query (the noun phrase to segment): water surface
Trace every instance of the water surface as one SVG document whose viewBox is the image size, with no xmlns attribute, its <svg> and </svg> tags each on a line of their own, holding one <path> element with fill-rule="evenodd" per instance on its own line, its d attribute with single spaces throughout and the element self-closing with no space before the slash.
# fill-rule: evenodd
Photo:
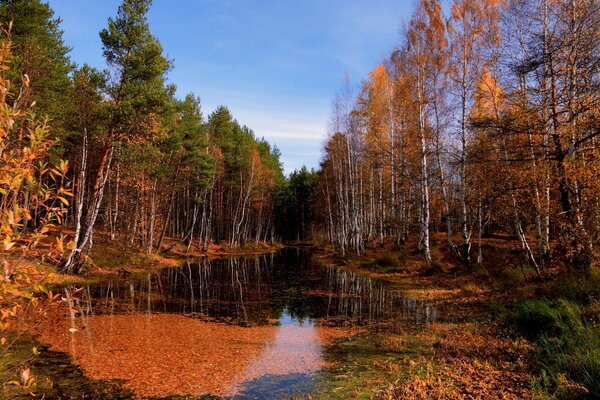
<svg viewBox="0 0 600 400">
<path fill-rule="evenodd" d="M 404 298 L 401 293 L 391 290 L 383 283 L 343 269 L 323 267 L 314 262 L 311 253 L 297 249 L 287 249 L 278 253 L 254 258 L 233 258 L 215 261 L 201 260 L 122 281 L 90 285 L 77 292 L 73 288 L 64 290 L 67 302 L 50 310 L 35 330 L 41 340 L 51 345 L 52 349 L 68 353 L 87 375 L 101 379 L 117 379 L 140 397 L 183 395 L 199 396 L 209 394 L 238 399 L 281 398 L 316 393 L 323 378 L 320 372 L 328 366 L 324 351 L 338 340 L 348 340 L 367 329 L 400 329 L 407 325 L 418 325 L 437 319 L 437 311 L 424 302 Z"/>
</svg>

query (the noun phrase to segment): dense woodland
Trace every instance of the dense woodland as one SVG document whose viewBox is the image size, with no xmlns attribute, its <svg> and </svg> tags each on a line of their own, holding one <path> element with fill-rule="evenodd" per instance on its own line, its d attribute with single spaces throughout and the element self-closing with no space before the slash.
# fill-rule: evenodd
<svg viewBox="0 0 600 400">
<path fill-rule="evenodd" d="M 571 266 L 588 273 L 593 260 L 593 246 L 600 232 L 598 137 L 600 133 L 600 35 L 600 4 L 592 0 L 454 1 L 447 13 L 439 0 L 422 0 L 406 25 L 401 45 L 370 73 L 356 94 L 347 82 L 334 100 L 325 158 L 315 184 L 322 212 L 323 230 L 342 252 L 362 253 L 366 244 L 392 237 L 398 244 L 414 238 L 429 265 L 432 261 L 430 239 L 432 232 L 446 232 L 448 245 L 466 265 L 482 261 L 481 237 L 495 232 L 516 236 L 525 258 L 540 273 L 554 254 L 566 255 Z"/>
<path fill-rule="evenodd" d="M 21 83 L 22 90 L 11 95 L 18 96 L 18 105 L 33 118 L 45 123 L 52 146 L 44 161 L 64 160 L 66 173 L 60 187 L 71 196 L 62 196 L 64 204 L 70 206 L 58 222 L 73 229 L 72 244 L 61 262 L 64 269 L 76 271 L 84 256 L 92 249 L 94 232 L 100 231 L 111 239 L 143 249 L 148 253 L 160 251 L 165 236 L 177 237 L 189 247 L 193 245 L 205 249 L 210 242 L 226 242 L 233 246 L 243 246 L 246 241 L 274 241 L 274 207 L 277 188 L 282 187 L 284 181 L 278 149 L 256 136 L 251 129 L 237 122 L 226 107 L 220 107 L 205 119 L 201 110 L 199 97 L 189 93 L 182 101 L 176 97 L 174 84 L 167 82 L 167 74 L 174 66 L 151 31 L 145 16 L 151 3 L 147 0 L 125 1 L 100 35 L 107 66 L 105 70 L 97 70 L 87 65 L 76 66 L 69 59 L 69 50 L 62 41 L 60 22 L 46 3 L 37 0 L 1 1 L 0 12 L 2 22 L 12 43 L 13 60 L 6 78 Z M 31 194 L 26 186 L 11 201 L 27 208 Z M 36 218 L 28 222 L 35 230 Z"/>
<path fill-rule="evenodd" d="M 7 68 L 6 80 L 15 82 L 8 97 L 46 126 L 52 144 L 45 161 L 66 163 L 61 188 L 73 198 L 63 198 L 69 206 L 60 222 L 73 230 L 73 244 L 62 260 L 63 269 L 74 271 L 93 246 L 94 231 L 150 253 L 161 251 L 166 235 L 201 249 L 221 241 L 238 248 L 248 242 L 326 238 L 342 252 L 362 253 L 367 244 L 391 238 L 398 244 L 414 239 L 428 264 L 432 264 L 430 237 L 433 232 L 446 232 L 448 246 L 466 265 L 482 261 L 481 237 L 493 233 L 508 233 L 517 237 L 524 255 L 540 274 L 555 253 L 566 254 L 571 265 L 587 273 L 593 261 L 593 245 L 599 234 L 598 182 L 599 88 L 598 44 L 599 6 L 594 0 L 454 1 L 447 11 L 437 0 L 422 0 L 405 26 L 401 44 L 372 71 L 356 93 L 347 80 L 334 100 L 325 155 L 319 171 L 299 170 L 284 178 L 278 150 L 236 121 L 226 107 L 220 107 L 205 119 L 196 94 L 178 100 L 166 74 L 174 67 L 146 22 L 149 0 L 125 0 L 100 34 L 107 66 L 103 71 L 71 63 L 59 22 L 48 5 L 38 0 L 6 1 L 1 1 L 0 16 L 11 40 L 14 59 Z M 27 208 L 32 196 L 25 186 L 11 201 Z M 33 228 L 43 213 L 24 224 Z"/>
</svg>

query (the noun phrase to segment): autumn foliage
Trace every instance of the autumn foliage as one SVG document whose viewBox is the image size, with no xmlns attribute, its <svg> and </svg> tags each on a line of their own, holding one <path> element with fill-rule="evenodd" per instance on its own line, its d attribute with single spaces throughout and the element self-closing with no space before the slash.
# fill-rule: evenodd
<svg viewBox="0 0 600 400">
<path fill-rule="evenodd" d="M 37 304 L 33 293 L 47 291 L 42 285 L 43 276 L 36 268 L 40 262 L 59 259 L 66 246 L 63 236 L 41 245 L 54 223 L 61 223 L 71 195 L 65 180 L 69 165 L 63 161 L 52 161 L 49 153 L 55 141 L 50 140 L 48 126 L 35 115 L 33 104 L 25 104 L 23 100 L 29 87 L 29 77 L 23 76 L 23 87 L 14 87 L 7 77 L 13 59 L 8 31 L 3 31 L 0 41 L 0 226 L 3 241 L 0 253 L 2 268 L 2 278 L 0 284 L 0 356 L 6 351 L 18 332 L 15 323 L 22 310 L 30 304 Z M 22 384 L 27 384 L 28 378 Z"/>
<path fill-rule="evenodd" d="M 597 222 L 598 206 L 598 116 L 600 104 L 598 81 L 598 30 L 600 13 L 594 1 L 493 1 L 455 0 L 446 16 L 439 0 L 422 0 L 408 24 L 401 44 L 371 72 L 355 95 L 347 84 L 334 101 L 330 131 L 318 184 L 328 210 L 322 212 L 323 230 L 340 251 L 362 252 L 365 244 L 391 237 L 397 244 L 413 238 L 431 265 L 429 237 L 431 230 L 445 231 L 449 248 L 468 266 L 483 259 L 481 236 L 497 233 L 513 235 L 524 257 L 541 275 L 554 256 L 587 275 L 594 260 L 593 245 L 600 232 Z"/>
</svg>

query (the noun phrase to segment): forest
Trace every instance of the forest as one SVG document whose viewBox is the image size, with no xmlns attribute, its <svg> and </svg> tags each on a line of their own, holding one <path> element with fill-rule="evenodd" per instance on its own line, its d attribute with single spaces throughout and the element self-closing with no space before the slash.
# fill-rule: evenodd
<svg viewBox="0 0 600 400">
<path fill-rule="evenodd" d="M 60 19 L 43 0 L 0 0 L 0 213 L 2 278 L 0 299 L 1 321 L 0 378 L 6 398 L 19 398 L 11 385 L 33 393 L 46 387 L 32 378 L 39 344 L 23 362 L 16 354 L 24 340 L 41 340 L 71 357 L 87 379 L 109 380 L 61 341 L 27 325 L 44 319 L 57 302 L 66 304 L 65 329 L 76 336 L 75 316 L 92 315 L 97 306 L 92 286 L 107 277 L 125 280 L 148 272 L 147 284 L 130 284 L 131 293 L 102 285 L 104 299 L 122 296 L 131 306 L 147 291 L 147 313 L 181 314 L 224 329 L 224 337 L 240 335 L 250 342 L 267 321 L 288 318 L 317 330 L 324 361 L 310 366 L 337 389 L 318 393 L 299 391 L 308 398 L 385 398 L 514 398 L 559 399 L 600 398 L 600 277 L 597 246 L 600 236 L 600 3 L 594 0 L 417 0 L 394 49 L 356 85 L 346 76 L 333 100 L 319 168 L 301 168 L 285 175 L 281 151 L 237 119 L 224 104 L 205 116 L 198 93 L 179 97 L 168 75 L 176 67 L 147 22 L 152 0 L 124 0 L 99 33 L 106 69 L 74 64 L 63 38 Z M 216 386 L 194 393 L 125 384 L 127 390 L 106 398 L 199 395 L 210 389 L 224 396 L 247 393 Z M 429 327 L 369 332 L 371 320 L 393 325 L 403 318 L 391 304 L 399 304 L 424 317 Z M 292 272 L 306 265 L 305 256 L 289 256 L 283 246 L 306 250 L 317 260 L 338 275 Z M 149 305 L 155 279 L 165 304 L 179 292 L 192 306 L 167 312 Z M 329 289 L 339 303 L 336 315 L 323 315 L 314 297 Z M 356 337 L 356 343 L 380 349 L 374 359 L 360 358 L 340 337 Z M 186 287 L 180 289 L 176 271 L 167 278 L 156 268 L 181 266 Z M 304 285 L 298 300 L 277 290 L 293 282 Z M 277 267 L 290 262 L 293 281 L 283 279 Z M 219 256 L 257 256 L 256 261 L 222 261 Z M 234 322 L 251 330 L 232 333 L 223 328 Z M 270 317 L 261 317 L 263 296 L 269 299 Z M 194 274 L 189 260 L 207 256 Z M 343 367 L 356 378 L 337 379 Z M 74 398 L 67 391 L 45 398 Z M 225 271 L 223 280 L 209 259 Z M 207 298 L 206 311 L 194 311 Z M 233 315 L 220 315 L 234 303 Z M 393 297 L 385 287 L 405 294 Z M 315 289 L 316 281 L 330 285 Z M 259 391 L 258 398 L 272 398 Z"/>
<path fill-rule="evenodd" d="M 19 111 L 35 121 L 27 123 L 49 129 L 44 138 L 54 145 L 47 153 L 48 161 L 69 164 L 61 188 L 53 187 L 52 194 L 64 190 L 71 194 L 60 221 L 74 229 L 73 246 L 62 262 L 62 269 L 77 272 L 83 258 L 92 248 L 94 229 L 100 228 L 114 240 L 125 241 L 150 253 L 160 250 L 165 235 L 178 236 L 188 245 L 206 246 L 209 241 L 225 241 L 239 247 L 249 240 L 274 240 L 273 219 L 275 190 L 284 180 L 277 149 L 255 135 L 251 129 L 238 123 L 224 105 L 204 119 L 198 97 L 191 93 L 181 100 L 175 98 L 175 85 L 167 83 L 167 73 L 174 65 L 164 54 L 160 43 L 151 33 L 145 16 L 149 7 L 149 1 L 125 2 L 100 34 L 107 70 L 100 71 L 85 65 L 76 67 L 68 58 L 68 49 L 62 41 L 60 28 L 48 5 L 37 1 L 16 1 L 3 4 L 3 21 L 18 21 L 7 34 L 15 57 L 10 67 L 12 80 L 22 88 L 12 100 L 20 106 Z M 28 203 L 31 195 L 24 187 L 22 192 L 5 204 L 8 209 Z M 30 223 L 36 228 L 36 217 Z"/>
<path fill-rule="evenodd" d="M 506 5 L 498 1 L 456 1 L 449 17 L 444 16 L 440 2 L 422 1 L 406 28 L 406 41 L 370 73 L 355 96 L 345 86 L 335 99 L 326 151 L 316 190 L 328 204 L 328 224 L 321 227 L 341 251 L 363 252 L 366 243 L 390 237 L 402 243 L 414 235 L 427 263 L 431 265 L 430 232 L 446 232 L 447 245 L 468 265 L 482 262 L 481 236 L 504 232 L 517 236 L 524 257 L 540 275 L 554 253 L 562 253 L 573 268 L 588 274 L 593 260 L 593 244 L 598 238 L 598 99 L 598 5 L 593 2 L 521 1 Z"/>
</svg>

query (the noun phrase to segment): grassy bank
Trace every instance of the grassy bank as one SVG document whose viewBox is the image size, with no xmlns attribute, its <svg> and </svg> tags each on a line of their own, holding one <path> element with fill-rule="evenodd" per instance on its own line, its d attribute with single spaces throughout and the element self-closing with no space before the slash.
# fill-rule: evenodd
<svg viewBox="0 0 600 400">
<path fill-rule="evenodd" d="M 442 319 L 422 329 L 408 329 L 398 333 L 378 333 L 361 339 L 364 343 L 341 343 L 331 356 L 340 361 L 330 370 L 334 383 L 332 389 L 338 398 L 365 397 L 400 399 L 526 398 L 545 399 L 583 399 L 599 397 L 600 367 L 600 273 L 596 270 L 586 279 L 562 268 L 559 260 L 545 270 L 543 279 L 538 279 L 534 270 L 523 264 L 510 238 L 492 238 L 484 241 L 487 256 L 482 264 L 468 268 L 462 267 L 454 255 L 446 251 L 443 236 L 435 241 L 433 266 L 428 269 L 415 245 L 394 246 L 390 244 L 370 246 L 362 257 L 341 257 L 329 249 L 321 249 L 319 258 L 323 264 L 341 266 L 387 281 L 410 298 L 428 300 L 440 310 Z"/>
<path fill-rule="evenodd" d="M 188 249 L 186 245 L 173 238 L 165 238 L 161 252 L 155 252 L 149 253 L 138 248 L 123 244 L 119 239 L 109 240 L 106 235 L 99 233 L 92 250 L 85 262 L 80 274 L 76 275 L 59 272 L 55 265 L 44 265 L 42 272 L 45 276 L 44 282 L 51 287 L 61 286 L 65 285 L 90 283 L 108 279 L 116 279 L 168 267 L 179 266 L 187 259 L 207 258 L 212 259 L 237 256 L 253 256 L 271 253 L 280 249 L 284 246 L 278 243 L 272 244 L 264 242 L 250 242 L 241 247 L 232 247 L 227 243 L 212 244 L 205 250 L 192 246 Z M 55 234 L 62 234 L 70 232 L 61 231 Z M 54 240 L 51 235 L 48 240 Z"/>
</svg>

